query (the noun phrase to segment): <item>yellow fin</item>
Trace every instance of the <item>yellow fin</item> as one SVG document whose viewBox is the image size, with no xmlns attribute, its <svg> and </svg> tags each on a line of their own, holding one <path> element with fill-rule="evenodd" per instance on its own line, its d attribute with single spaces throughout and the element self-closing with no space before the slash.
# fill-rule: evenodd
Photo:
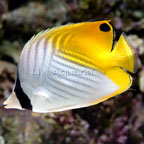
<svg viewBox="0 0 144 144">
<path fill-rule="evenodd" d="M 103 58 L 106 53 L 110 53 L 112 48 L 113 42 L 113 28 L 110 23 L 110 20 L 99 20 L 101 21 L 83 22 L 75 24 L 69 24 L 62 26 L 54 27 L 54 28 L 43 31 L 36 35 L 31 38 L 24 48 L 26 50 L 28 46 L 42 38 L 48 38 L 48 42 L 52 42 L 52 46 L 55 50 L 56 53 L 57 51 L 57 55 L 62 57 L 77 64 L 94 69 L 104 69 L 104 66 L 100 64 Z"/>
<path fill-rule="evenodd" d="M 67 29 L 66 30 L 64 26 L 63 28 L 63 32 L 69 32 L 67 33 L 70 37 L 68 41 L 67 39 L 67 45 L 73 47 L 73 50 L 76 51 L 77 51 L 77 47 L 79 47 L 81 49 L 78 51 L 82 50 L 86 52 L 86 55 L 88 52 L 88 54 L 97 52 L 98 50 L 102 50 L 106 52 L 110 52 L 112 48 L 113 40 L 113 29 L 108 20 L 104 20 L 102 21 L 88 22 L 84 22 L 79 24 L 75 24 L 70 27 Z M 103 26 L 103 29 L 100 28 Z M 106 31 L 101 31 L 104 30 Z M 74 35 L 73 33 L 74 30 Z M 107 30 L 108 29 L 110 30 Z"/>
<path fill-rule="evenodd" d="M 115 68 L 109 69 L 107 72 L 106 70 L 106 74 L 105 72 L 106 76 L 108 76 L 114 83 L 120 87 L 114 94 L 117 95 L 115 94 L 119 94 L 125 91 L 131 86 L 132 82 L 132 77 L 126 72 L 122 69 L 118 67 L 113 67 Z"/>
<path fill-rule="evenodd" d="M 103 56 L 104 55 L 111 52 L 113 41 L 113 28 L 109 22 L 111 21 L 109 20 L 101 20 L 103 21 L 85 22 L 84 22 L 76 24 L 66 25 L 62 27 L 51 30 L 50 33 L 53 34 L 53 42 L 58 53 L 58 55 L 69 60 L 69 61 L 92 68 L 96 67 L 101 67 L 100 63 Z M 82 63 L 81 59 L 85 59 L 82 61 L 89 61 L 94 64 L 94 67 L 93 66 L 91 67 L 89 62 L 87 65 L 86 62 Z"/>
<path fill-rule="evenodd" d="M 136 54 L 134 50 L 128 41 L 126 35 L 124 34 L 122 34 L 113 51 L 112 52 L 113 55 L 117 66 L 119 66 L 129 71 L 130 72 L 134 73 L 135 69 L 136 61 Z"/>
<path fill-rule="evenodd" d="M 119 67 L 115 67 L 111 69 L 110 69 L 105 73 L 107 77 L 111 79 L 115 84 L 119 86 L 119 89 L 114 92 L 111 94 L 107 96 L 102 97 L 102 98 L 95 102 L 89 105 L 94 105 L 104 101 L 112 97 L 122 93 L 123 92 L 129 89 L 132 83 L 132 77 L 126 72 L 120 68 Z"/>
</svg>

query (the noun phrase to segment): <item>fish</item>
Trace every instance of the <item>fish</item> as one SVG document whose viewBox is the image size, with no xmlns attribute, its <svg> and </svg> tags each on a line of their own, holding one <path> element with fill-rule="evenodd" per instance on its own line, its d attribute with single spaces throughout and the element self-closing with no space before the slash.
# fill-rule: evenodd
<svg viewBox="0 0 144 144">
<path fill-rule="evenodd" d="M 133 80 L 131 74 L 135 72 L 137 60 L 136 52 L 130 43 L 125 33 L 122 34 L 114 47 L 114 29 L 111 23 L 111 20 L 105 19 L 103 20 L 97 20 L 64 25 L 45 30 L 32 37 L 25 45 L 23 49 L 18 62 L 16 80 L 11 94 L 3 104 L 6 109 L 13 108 L 24 110 L 29 110 L 40 113 L 57 112 L 91 106 L 97 104 L 117 95 L 122 93 L 130 88 Z"/>
</svg>

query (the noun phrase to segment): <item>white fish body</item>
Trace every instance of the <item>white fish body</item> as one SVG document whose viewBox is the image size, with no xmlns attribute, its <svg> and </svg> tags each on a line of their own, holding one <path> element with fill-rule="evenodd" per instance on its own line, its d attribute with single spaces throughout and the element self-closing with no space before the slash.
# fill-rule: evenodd
<svg viewBox="0 0 144 144">
<path fill-rule="evenodd" d="M 45 31 L 32 38 L 24 47 L 19 60 L 17 72 L 17 76 L 14 88 L 12 94 L 8 100 L 4 103 L 6 108 L 10 108 L 14 105 L 11 101 L 11 97 L 15 95 L 14 102 L 19 104 L 16 108 L 23 109 L 29 109 L 35 112 L 43 112 L 41 113 L 50 112 L 55 112 L 84 107 L 96 104 L 109 98 L 117 91 L 117 94 L 125 90 L 121 90 L 121 86 L 111 79 L 108 72 L 105 73 L 104 69 L 105 65 L 103 67 L 95 68 L 95 65 L 99 66 L 99 56 L 97 63 L 85 53 L 76 49 L 71 52 L 71 44 L 66 50 L 61 47 L 61 41 L 63 40 L 63 46 L 65 46 L 67 41 L 73 38 L 77 32 L 77 29 L 72 33 L 73 37 L 71 38 L 67 30 L 69 26 L 64 27 L 66 29 L 62 35 L 59 31 L 59 29 L 63 29 L 63 27 L 59 27 L 57 28 Z M 116 68 L 114 74 L 118 77 L 120 82 L 124 75 L 128 79 L 128 83 L 123 89 L 128 88 L 131 84 L 131 78 L 126 73 L 121 70 Z M 77 24 L 80 26 L 83 24 Z M 114 32 L 110 32 L 111 35 Z M 121 77 L 121 71 L 123 75 Z M 110 28 L 112 27 L 108 24 Z"/>
<path fill-rule="evenodd" d="M 116 85 L 109 79 L 103 74 L 97 71 L 69 62 L 64 59 L 59 57 L 56 51 L 52 51 L 55 49 L 51 43 L 48 43 L 48 39 L 43 38 L 38 41 L 26 45 L 25 49 L 20 58 L 19 69 L 19 77 L 21 82 L 21 86 L 24 91 L 29 97 L 31 99 L 31 103 L 34 111 L 39 112 L 46 112 L 61 111 L 61 110 L 77 108 L 82 107 L 88 105 L 94 101 L 98 100 L 105 95 L 109 95 L 113 92 L 118 89 L 118 86 Z M 106 82 L 109 85 L 105 85 Z M 94 96 L 98 94 L 98 97 Z M 74 74 L 77 72 L 79 74 Z"/>
</svg>

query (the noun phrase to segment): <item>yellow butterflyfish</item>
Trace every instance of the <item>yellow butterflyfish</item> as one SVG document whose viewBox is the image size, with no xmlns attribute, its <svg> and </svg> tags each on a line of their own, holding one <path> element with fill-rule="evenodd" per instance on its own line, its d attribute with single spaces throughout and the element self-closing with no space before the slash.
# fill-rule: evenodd
<svg viewBox="0 0 144 144">
<path fill-rule="evenodd" d="M 128 72 L 134 73 L 136 62 L 136 55 L 132 47 L 128 41 L 125 34 L 122 33 L 115 47 L 113 49 L 114 38 L 113 33 L 113 28 L 109 20 L 98 20 L 100 21 L 83 22 L 75 24 L 70 24 L 53 28 L 42 32 L 31 38 L 26 44 L 23 49 L 18 63 L 16 81 L 12 93 L 4 103 L 6 109 L 7 108 L 28 109 L 33 111 L 42 113 L 51 112 L 55 112 L 84 107 L 94 105 L 121 93 L 127 90 L 132 85 L 132 78 Z"/>
</svg>

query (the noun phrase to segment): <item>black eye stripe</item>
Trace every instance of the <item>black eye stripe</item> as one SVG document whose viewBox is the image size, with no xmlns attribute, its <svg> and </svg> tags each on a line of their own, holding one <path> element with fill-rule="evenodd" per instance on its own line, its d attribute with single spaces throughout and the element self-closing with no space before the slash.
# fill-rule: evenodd
<svg viewBox="0 0 144 144">
<path fill-rule="evenodd" d="M 110 26 L 106 23 L 104 23 L 100 25 L 100 30 L 104 32 L 107 32 L 111 30 Z"/>
</svg>

